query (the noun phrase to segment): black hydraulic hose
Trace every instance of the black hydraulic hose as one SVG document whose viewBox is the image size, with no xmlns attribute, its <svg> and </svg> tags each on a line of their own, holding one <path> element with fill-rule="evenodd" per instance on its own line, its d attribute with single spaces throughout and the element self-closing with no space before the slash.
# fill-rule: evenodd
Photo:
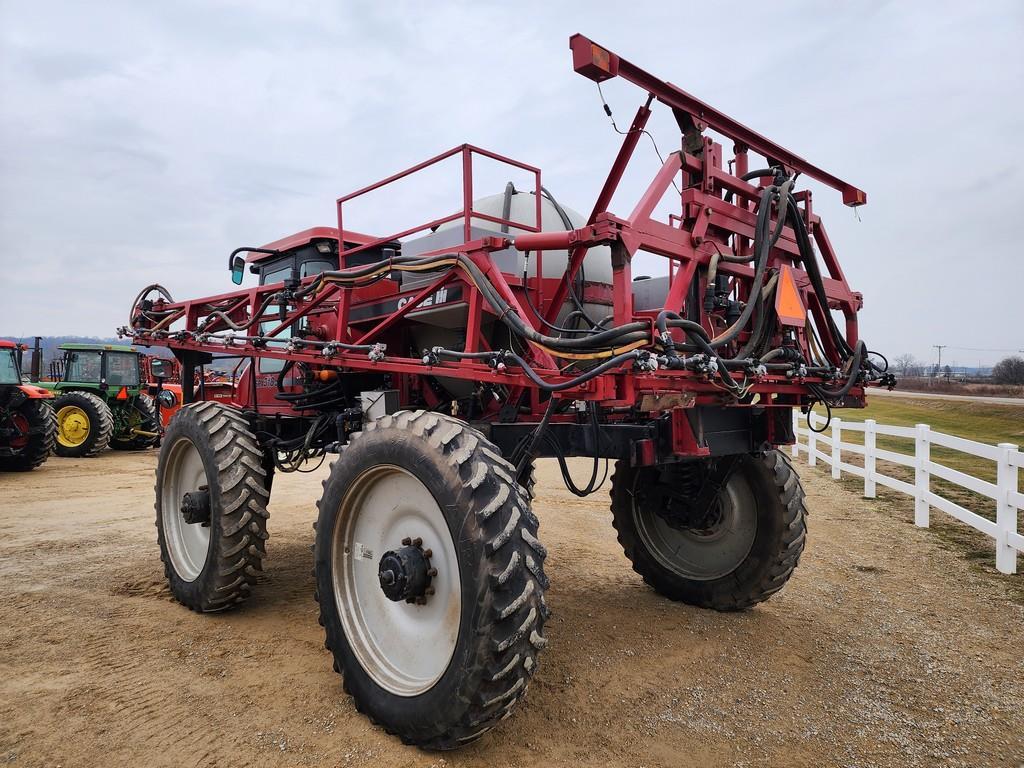
<svg viewBox="0 0 1024 768">
<path fill-rule="evenodd" d="M 465 270 L 470 273 L 481 292 L 491 305 L 498 313 L 501 320 L 520 336 L 536 343 L 556 350 L 573 351 L 588 351 L 597 348 L 613 347 L 622 344 L 622 339 L 629 334 L 641 334 L 640 338 L 649 338 L 647 331 L 649 326 L 642 322 L 634 322 L 593 334 L 581 339 L 567 339 L 545 335 L 526 325 L 522 318 L 499 296 L 476 265 L 467 258 L 457 254 L 458 260 Z M 641 339 L 633 337 L 633 341 Z"/>
<path fill-rule="evenodd" d="M 565 211 L 555 198 L 543 185 L 540 192 L 551 202 L 563 224 L 566 231 L 571 230 L 575 228 L 571 220 Z M 592 328 L 596 326 L 594 322 L 589 316 L 571 281 L 567 285 L 569 295 L 578 312 L 579 311 Z M 580 281 L 580 288 L 581 294 L 585 289 L 585 274 L 582 262 L 579 269 Z M 571 252 L 571 249 L 567 251 L 567 259 Z"/>
<path fill-rule="evenodd" d="M 582 374 L 565 382 L 553 384 L 544 381 L 529 365 L 525 360 L 515 353 L 507 353 L 506 358 L 512 360 L 523 369 L 527 376 L 539 388 L 548 392 L 557 392 L 576 387 L 611 369 L 619 366 L 625 362 L 638 359 L 638 351 L 629 352 L 614 356 Z"/>
<path fill-rule="evenodd" d="M 169 303 L 173 303 L 173 300 L 168 290 L 159 284 L 150 284 L 140 291 L 132 302 L 128 327 L 133 327 L 135 320 L 135 312 L 139 308 L 140 302 L 146 298 L 151 292 L 155 291 L 161 295 L 163 299 Z M 165 316 L 171 313 L 169 311 L 158 313 L 143 311 L 147 316 L 151 314 Z"/>
<path fill-rule="evenodd" d="M 544 434 L 556 407 L 558 399 L 552 395 L 549 401 L 541 420 L 538 424 L 513 451 L 512 455 L 517 471 L 517 476 L 521 475 L 530 461 L 534 458 L 533 450 L 536 443 Z"/>
<path fill-rule="evenodd" d="M 604 474 L 600 481 L 597 480 L 600 458 L 598 451 L 600 436 L 600 428 L 596 403 L 589 403 L 588 408 L 593 434 L 595 449 L 591 478 L 583 489 L 579 488 L 573 480 L 562 449 L 556 438 L 546 433 L 540 433 L 552 448 L 559 465 L 564 484 L 569 491 L 579 497 L 586 497 L 601 487 L 607 479 L 608 465 L 606 461 Z"/>
<path fill-rule="evenodd" d="M 570 328 L 556 325 L 548 321 L 542 316 L 534 305 L 530 296 L 531 292 L 527 286 L 527 277 L 526 268 L 524 264 L 523 283 L 525 302 L 531 313 L 536 320 L 551 330 L 561 333 L 575 334 L 580 333 L 592 333 L 597 326 L 592 323 L 592 329 L 580 328 Z M 570 318 L 577 317 L 581 317 L 589 323 L 591 321 L 582 310 L 576 309 L 566 317 L 567 322 Z M 525 259 L 529 258 L 529 251 L 525 251 Z"/>
<path fill-rule="evenodd" d="M 506 185 L 503 195 L 502 217 L 503 221 L 500 227 L 500 231 L 504 234 L 508 234 L 509 230 L 509 221 L 511 213 L 511 200 L 516 191 L 513 183 L 510 180 Z"/>
<path fill-rule="evenodd" d="M 790 215 L 804 267 L 823 312 L 829 330 L 838 349 L 844 359 L 848 358 L 853 352 L 847 341 L 836 325 L 833 317 L 828 309 L 828 302 L 824 284 L 819 266 L 805 224 L 796 207 L 794 198 Z"/>
<path fill-rule="evenodd" d="M 683 318 L 676 313 L 665 309 L 656 317 L 656 325 L 667 355 L 671 357 L 676 356 L 674 343 L 666 330 L 670 319 L 676 327 L 684 328 L 690 338 L 694 340 L 698 348 L 711 358 L 722 359 L 723 365 L 718 369 L 722 379 L 730 388 L 735 388 L 735 382 L 729 373 L 723 359 L 719 357 L 710 344 L 705 329 L 698 324 Z"/>
<path fill-rule="evenodd" d="M 854 349 L 850 369 L 847 375 L 847 380 L 843 386 L 836 390 L 831 390 L 822 386 L 816 386 L 815 389 L 827 397 L 835 399 L 844 397 L 853 387 L 857 382 L 859 378 L 862 364 L 867 352 L 866 346 L 863 341 L 858 341 Z"/>
<path fill-rule="evenodd" d="M 769 234 L 771 201 L 775 191 L 774 186 L 765 189 L 760 201 L 755 232 L 756 267 L 750 291 L 750 297 L 739 317 L 733 325 L 711 340 L 710 346 L 714 348 L 730 343 L 747 325 L 753 312 L 764 281 L 764 277 L 772 245 Z"/>
</svg>

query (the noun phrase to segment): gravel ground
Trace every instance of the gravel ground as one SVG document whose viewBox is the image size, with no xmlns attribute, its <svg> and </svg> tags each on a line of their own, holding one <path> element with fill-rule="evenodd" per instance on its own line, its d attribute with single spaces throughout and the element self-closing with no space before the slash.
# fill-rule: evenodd
<svg viewBox="0 0 1024 768">
<path fill-rule="evenodd" d="M 53 459 L 31 475 L 0 475 L 0 762 L 20 766 L 531 766 L 596 764 L 619 766 L 1024 766 L 1024 608 L 1008 598 L 1005 585 L 987 578 L 910 521 L 910 510 L 862 500 L 806 466 L 810 538 L 801 565 L 785 590 L 752 612 L 722 615 L 667 602 L 642 584 L 617 548 L 604 493 L 582 501 L 563 491 L 554 466 L 542 465 L 536 506 L 549 555 L 549 645 L 526 700 L 504 726 L 458 753 L 431 754 L 404 747 L 355 712 L 321 643 L 310 578 L 313 506 L 326 470 L 275 480 L 267 574 L 249 605 L 224 616 L 197 616 L 173 602 L 165 589 L 152 520 L 153 453 L 108 453 L 94 460 Z"/>
</svg>

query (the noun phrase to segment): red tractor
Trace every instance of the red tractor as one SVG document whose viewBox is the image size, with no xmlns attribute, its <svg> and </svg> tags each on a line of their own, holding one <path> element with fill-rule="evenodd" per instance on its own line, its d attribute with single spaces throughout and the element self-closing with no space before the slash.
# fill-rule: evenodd
<svg viewBox="0 0 1024 768">
<path fill-rule="evenodd" d="M 0 470 L 27 471 L 42 466 L 54 449 L 56 430 L 56 418 L 52 405 L 53 395 L 49 390 L 23 382 L 21 371 L 23 347 L 0 338 Z"/>
<path fill-rule="evenodd" d="M 165 429 L 182 404 L 182 387 L 180 379 L 180 369 L 176 360 L 170 360 L 149 355 L 142 355 L 142 363 L 148 394 L 153 400 L 158 413 L 161 429 Z M 225 378 L 221 372 L 210 371 L 204 375 L 202 385 L 202 399 L 231 402 L 234 398 L 234 387 L 229 376 Z"/>
<path fill-rule="evenodd" d="M 336 200 L 337 226 L 310 229 L 262 247 L 239 248 L 228 257 L 233 281 L 241 284 L 246 265 L 260 277 L 255 287 L 176 302 L 163 286 L 150 286 L 136 297 L 125 333 L 141 344 L 168 346 L 181 364 L 183 406 L 166 431 L 157 469 L 156 512 L 160 549 L 171 591 L 182 604 L 201 612 L 225 610 L 251 597 L 266 553 L 272 477 L 335 457 L 318 506 L 314 554 L 316 593 L 328 650 L 358 708 L 408 743 L 441 750 L 471 742 L 509 715 L 526 690 L 545 645 L 545 555 L 532 505 L 535 459 L 556 458 L 570 490 L 583 496 L 598 488 L 611 460 L 611 515 L 625 554 L 646 583 L 669 599 L 718 610 L 745 610 L 781 590 L 797 566 L 805 540 L 805 498 L 795 471 L 778 446 L 793 443 L 794 409 L 862 407 L 867 384 L 893 385 L 884 360 L 857 337 L 861 295 L 850 290 L 809 192 L 797 183 L 804 176 L 838 191 L 850 207 L 867 202 L 863 192 L 578 34 L 570 40 L 574 69 L 597 83 L 617 76 L 638 85 L 645 95 L 588 217 L 557 203 L 534 167 L 467 144 Z M 345 225 L 352 201 L 450 157 L 462 164 L 462 210 L 387 235 L 360 235 Z M 607 209 L 657 103 L 673 112 L 681 139 L 627 217 Z M 473 162 L 480 158 L 506 164 L 531 183 L 474 200 Z M 243 361 L 231 402 L 214 402 L 204 390 L 204 370 L 222 357 Z M 593 459 L 591 478 L 580 485 L 569 474 L 570 455 Z M 641 253 L 662 273 L 634 280 L 631 265 Z M 668 215 L 654 215 L 663 198 L 672 206 Z"/>
</svg>

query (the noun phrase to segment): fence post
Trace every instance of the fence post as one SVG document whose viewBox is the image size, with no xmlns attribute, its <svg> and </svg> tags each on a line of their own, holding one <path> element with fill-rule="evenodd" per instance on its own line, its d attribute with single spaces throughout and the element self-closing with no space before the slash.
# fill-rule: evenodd
<svg viewBox="0 0 1024 768">
<path fill-rule="evenodd" d="M 999 572 L 1007 574 L 1017 573 L 1017 551 L 1008 543 L 1008 533 L 1017 533 L 1017 508 L 1009 499 L 1010 492 L 1016 492 L 1018 485 L 1018 468 L 1010 463 L 1010 455 L 1017 450 L 1017 446 L 1009 443 L 1001 443 L 997 445 L 1001 451 L 997 464 L 997 476 L 996 523 L 997 527 L 996 546 L 996 567 Z"/>
<path fill-rule="evenodd" d="M 864 446 L 865 450 L 864 459 L 864 498 L 876 498 L 876 483 L 875 479 L 876 461 L 875 453 L 876 443 L 876 420 L 870 419 L 864 421 Z"/>
<path fill-rule="evenodd" d="M 800 414 L 799 409 L 793 408 L 795 409 L 791 409 L 792 414 L 794 442 L 791 448 L 791 454 L 794 459 L 799 457 L 800 442 L 799 439 L 799 426 Z"/>
<path fill-rule="evenodd" d="M 831 477 L 834 479 L 841 479 L 840 463 L 841 459 L 841 450 L 840 446 L 841 436 L 841 418 L 837 417 L 833 417 L 832 422 L 832 432 L 831 436 L 832 440 L 832 457 Z"/>
<path fill-rule="evenodd" d="M 816 466 L 817 460 L 817 433 L 815 432 L 816 420 L 816 415 L 813 410 L 809 412 L 808 419 L 809 430 L 808 433 L 808 466 L 812 467 Z"/>
<path fill-rule="evenodd" d="M 922 527 L 929 527 L 929 514 L 930 508 L 925 495 L 930 491 L 930 476 L 928 470 L 928 465 L 930 458 L 929 425 L 925 424 L 916 424 L 915 449 L 915 525 Z"/>
</svg>

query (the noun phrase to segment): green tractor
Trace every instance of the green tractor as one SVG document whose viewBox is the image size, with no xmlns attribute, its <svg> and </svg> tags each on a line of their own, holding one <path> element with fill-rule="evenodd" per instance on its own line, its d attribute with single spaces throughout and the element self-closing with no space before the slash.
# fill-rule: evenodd
<svg viewBox="0 0 1024 768">
<path fill-rule="evenodd" d="M 54 403 L 57 419 L 56 455 L 66 457 L 93 457 L 109 446 L 121 450 L 140 450 L 155 446 L 159 436 L 159 424 L 153 401 L 144 391 L 146 387 L 142 379 L 142 355 L 131 346 L 76 344 L 61 345 L 62 357 L 51 365 L 51 381 L 38 384 L 52 390 L 56 396 Z"/>
</svg>

